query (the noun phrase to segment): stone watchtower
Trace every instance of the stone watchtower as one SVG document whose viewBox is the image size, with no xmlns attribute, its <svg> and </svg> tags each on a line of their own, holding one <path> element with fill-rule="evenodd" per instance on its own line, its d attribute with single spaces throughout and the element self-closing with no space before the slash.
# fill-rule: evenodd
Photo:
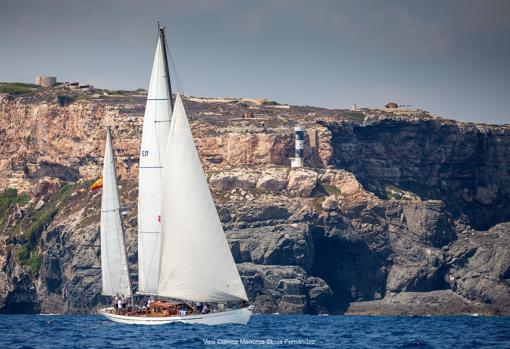
<svg viewBox="0 0 510 349">
<path fill-rule="evenodd" d="M 56 77 L 44 76 L 37 76 L 35 81 L 37 85 L 48 88 L 54 86 L 56 83 Z"/>
</svg>

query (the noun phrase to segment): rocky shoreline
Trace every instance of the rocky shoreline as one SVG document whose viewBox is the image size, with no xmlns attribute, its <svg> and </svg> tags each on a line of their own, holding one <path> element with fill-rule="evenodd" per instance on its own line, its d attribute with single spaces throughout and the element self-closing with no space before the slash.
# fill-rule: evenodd
<svg viewBox="0 0 510 349">
<path fill-rule="evenodd" d="M 239 99 L 215 100 L 185 98 L 185 103 L 201 158 L 236 262 L 256 312 L 288 314 L 304 313 L 416 315 L 457 314 L 509 315 L 510 309 L 510 127 L 467 124 L 439 118 L 422 111 L 375 109 L 352 111 L 293 106 L 255 105 Z M 38 91 L 22 97 L 0 95 L 0 178 L 0 209 L 0 313 L 87 313 L 108 302 L 100 293 L 99 209 L 100 193 L 88 191 L 89 182 L 100 174 L 105 127 L 111 126 L 122 185 L 121 191 L 132 279 L 136 280 L 136 213 L 138 149 L 144 105 L 144 94 L 126 93 L 122 95 L 81 98 L 63 106 L 58 103 L 59 88 Z M 304 169 L 290 169 L 289 158 L 293 152 L 293 126 L 300 124 L 306 129 Z"/>
</svg>

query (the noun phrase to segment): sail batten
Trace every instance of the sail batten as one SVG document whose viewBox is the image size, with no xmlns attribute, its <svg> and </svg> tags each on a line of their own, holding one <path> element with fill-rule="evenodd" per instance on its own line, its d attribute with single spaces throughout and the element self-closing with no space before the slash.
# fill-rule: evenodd
<svg viewBox="0 0 510 349">
<path fill-rule="evenodd" d="M 178 94 L 176 99 L 165 156 L 162 189 L 163 198 L 161 216 L 162 227 L 161 234 L 161 252 L 158 294 L 162 296 L 191 301 L 214 302 L 222 302 L 248 299 L 231 253 L 205 177 L 180 95 Z"/>
<path fill-rule="evenodd" d="M 121 221 L 119 193 L 118 192 L 116 171 L 110 132 L 108 129 L 105 150 L 103 169 L 103 180 L 101 210 L 101 223 L 100 228 L 101 250 L 102 288 L 102 294 L 112 296 L 121 295 L 128 296 L 132 295 L 124 234 Z"/>
<path fill-rule="evenodd" d="M 139 273 L 138 292 L 148 294 L 153 294 L 157 292 L 159 275 L 160 239 L 161 182 L 162 164 L 169 131 L 171 110 L 169 84 L 167 80 L 167 71 L 163 36 L 159 34 L 150 80 L 144 117 L 140 154 L 139 173 L 138 220 L 138 268 Z"/>
</svg>

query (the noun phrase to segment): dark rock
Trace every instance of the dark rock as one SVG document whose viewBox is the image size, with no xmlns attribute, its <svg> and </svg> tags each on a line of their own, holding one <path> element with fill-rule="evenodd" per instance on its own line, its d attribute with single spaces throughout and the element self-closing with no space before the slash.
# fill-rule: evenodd
<svg viewBox="0 0 510 349">
<path fill-rule="evenodd" d="M 394 109 L 398 108 L 398 104 L 394 102 L 390 102 L 386 104 L 385 107 L 386 108 L 390 109 Z"/>
<path fill-rule="evenodd" d="M 314 258 L 314 248 L 312 238 L 308 226 L 304 224 L 292 224 L 286 225 L 255 228 L 235 229 L 227 231 L 227 237 L 230 242 L 236 262 L 251 262 L 259 264 L 278 265 L 296 265 L 308 270 L 310 269 Z"/>
<path fill-rule="evenodd" d="M 384 299 L 379 300 L 351 303 L 346 313 L 350 315 L 419 315 L 423 316 L 430 315 L 444 315 L 477 314 L 494 315 L 494 312 L 479 304 L 472 302 L 465 298 L 449 290 L 442 291 L 422 292 L 404 292 L 396 294 L 388 294 Z"/>
<path fill-rule="evenodd" d="M 306 274 L 303 269 L 293 266 L 282 266 L 260 265 L 249 263 L 242 263 L 237 265 L 241 276 L 246 287 L 249 298 L 254 300 L 255 311 L 270 313 L 278 312 L 287 314 L 294 313 L 305 313 L 308 300 L 305 287 Z"/>
<path fill-rule="evenodd" d="M 404 205 L 403 212 L 404 216 L 409 232 L 419 237 L 424 242 L 436 247 L 440 247 L 452 241 L 456 238 L 454 230 L 444 206 L 443 202 L 430 200 L 423 203 L 422 202 L 412 203 Z"/>
<path fill-rule="evenodd" d="M 309 301 L 308 308 L 308 312 L 313 314 L 328 313 L 333 306 L 333 293 L 330 287 L 325 281 L 320 278 L 316 277 L 308 277 L 306 280 L 306 287 L 308 294 Z"/>
<path fill-rule="evenodd" d="M 510 308 L 510 255 L 509 251 L 510 241 L 510 223 L 503 223 L 496 226 L 485 232 L 477 232 L 472 235 L 460 237 L 450 248 L 447 255 L 449 267 L 447 280 L 454 291 L 473 301 L 488 304 L 499 313 L 507 313 Z"/>
<path fill-rule="evenodd" d="M 394 246 L 395 256 L 388 276 L 387 287 L 387 291 L 394 292 L 413 291 L 424 292 L 443 289 L 447 288 L 444 278 L 446 271 L 446 262 L 443 256 L 444 251 L 425 246 L 420 246 L 415 241 L 402 239 L 395 242 Z"/>
</svg>

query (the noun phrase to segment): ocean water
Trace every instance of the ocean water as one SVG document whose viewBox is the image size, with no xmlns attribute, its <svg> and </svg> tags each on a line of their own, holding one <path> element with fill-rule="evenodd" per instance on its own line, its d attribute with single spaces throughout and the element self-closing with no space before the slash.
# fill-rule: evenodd
<svg viewBox="0 0 510 349">
<path fill-rule="evenodd" d="M 254 315 L 247 326 L 237 325 L 207 326 L 203 325 L 175 324 L 156 326 L 121 325 L 109 321 L 99 316 L 27 315 L 1 315 L 0 320 L 0 348 L 170 348 L 174 347 L 193 348 L 248 348 L 252 347 L 269 348 L 510 348 L 510 317 L 471 317 L 467 316 L 445 317 L 417 317 L 299 316 Z"/>
</svg>

